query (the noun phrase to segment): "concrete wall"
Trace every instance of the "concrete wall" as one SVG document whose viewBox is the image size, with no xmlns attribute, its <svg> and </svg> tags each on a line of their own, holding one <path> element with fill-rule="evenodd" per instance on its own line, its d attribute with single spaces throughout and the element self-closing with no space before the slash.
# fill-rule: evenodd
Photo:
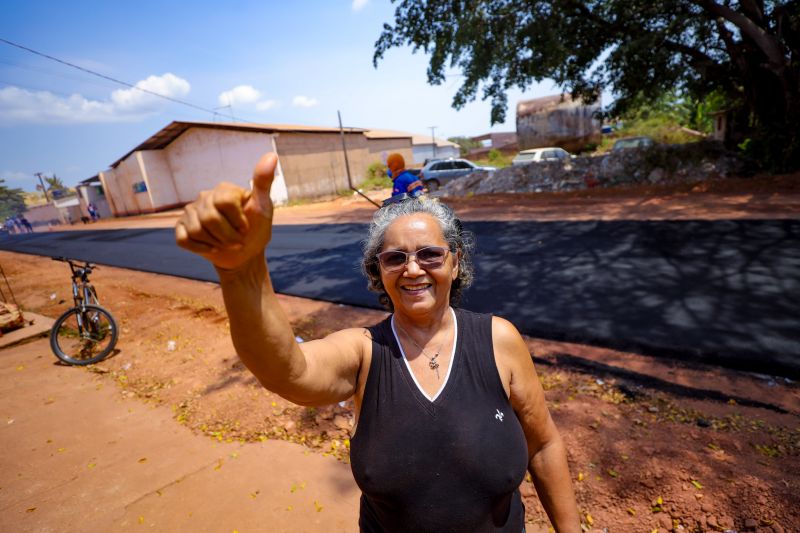
<svg viewBox="0 0 800 533">
<path fill-rule="evenodd" d="M 149 192 L 134 192 L 134 185 L 145 181 L 145 174 L 141 166 L 142 161 L 139 156 L 139 152 L 134 152 L 125 159 L 115 168 L 98 173 L 108 197 L 111 209 L 115 216 L 131 215 L 150 212 L 154 211 Z"/>
<path fill-rule="evenodd" d="M 519 147 L 520 150 L 551 146 L 558 146 L 570 151 L 580 151 L 586 144 L 600 141 L 600 122 L 593 117 L 594 113 L 600 109 L 598 104 L 586 106 L 579 100 L 574 101 L 568 98 L 562 102 L 556 101 L 544 103 L 539 107 L 521 102 L 518 106 L 516 123 Z"/>
<path fill-rule="evenodd" d="M 415 165 L 422 165 L 426 159 L 434 158 L 460 158 L 460 150 L 458 146 L 437 146 L 434 155 L 433 144 L 419 144 L 413 146 L 413 160 Z"/>
<path fill-rule="evenodd" d="M 60 223 L 61 217 L 59 210 L 51 203 L 29 207 L 24 213 L 25 218 L 35 227 L 47 226 L 51 223 L 56 224 Z"/>
<path fill-rule="evenodd" d="M 331 195 L 348 188 L 347 174 L 340 133 L 281 133 L 275 140 L 285 176 L 289 199 L 314 198 Z M 373 161 L 370 156 L 366 138 L 360 133 L 345 133 L 351 174 L 354 186 L 364 179 L 368 165 Z"/>
<path fill-rule="evenodd" d="M 89 203 L 93 203 L 96 208 L 100 218 L 108 218 L 112 216 L 112 214 L 101 185 L 97 184 L 88 184 L 86 185 L 79 185 L 77 188 L 78 193 L 81 198 L 81 205 L 85 215 L 88 216 L 88 209 L 86 209 Z"/>
<path fill-rule="evenodd" d="M 165 150 L 148 150 L 138 152 L 144 174 L 144 179 L 147 184 L 152 204 L 152 209 L 157 210 L 176 206 L 181 203 L 178 197 L 177 191 L 173 176 L 166 154 Z"/>
<path fill-rule="evenodd" d="M 413 151 L 410 138 L 388 138 L 386 139 L 368 139 L 367 141 L 369 164 L 377 162 L 385 164 L 388 154 L 395 152 L 400 154 L 404 157 L 407 166 L 414 165 L 414 160 Z M 365 175 L 360 178 L 365 179 Z"/>
<path fill-rule="evenodd" d="M 166 162 L 171 170 L 174 185 L 168 185 L 156 170 L 152 171 L 153 189 L 158 191 L 159 201 L 169 199 L 168 188 L 173 187 L 177 203 L 187 203 L 195 200 L 201 191 L 211 189 L 221 182 L 226 181 L 249 189 L 254 166 L 265 152 L 275 152 L 275 145 L 271 134 L 256 132 L 247 132 L 201 128 L 191 128 L 181 135 L 164 149 Z M 287 189 L 281 167 L 276 172 L 275 180 L 272 187 L 271 196 L 274 202 L 278 204 L 287 202 Z M 157 159 L 148 157 L 148 161 Z"/>
</svg>

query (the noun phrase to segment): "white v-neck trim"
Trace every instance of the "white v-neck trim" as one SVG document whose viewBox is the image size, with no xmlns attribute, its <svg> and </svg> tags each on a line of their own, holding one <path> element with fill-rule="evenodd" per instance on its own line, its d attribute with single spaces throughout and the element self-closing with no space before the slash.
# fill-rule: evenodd
<svg viewBox="0 0 800 533">
<path fill-rule="evenodd" d="M 396 341 L 401 353 L 404 362 L 417 388 L 429 401 L 433 402 L 440 396 L 449 380 L 452 371 L 454 366 L 458 333 L 458 324 L 454 310 L 450 306 L 450 310 L 454 324 L 454 338 L 449 367 L 444 381 L 439 389 L 433 397 L 429 396 L 421 386 L 411 368 L 396 329 L 395 324 L 395 318 L 393 314 L 390 323 Z"/>
</svg>

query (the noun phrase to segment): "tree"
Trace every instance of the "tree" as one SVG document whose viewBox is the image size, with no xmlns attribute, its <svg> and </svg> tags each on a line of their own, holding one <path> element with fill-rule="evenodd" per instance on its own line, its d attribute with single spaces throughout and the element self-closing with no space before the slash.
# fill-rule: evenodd
<svg viewBox="0 0 800 533">
<path fill-rule="evenodd" d="M 63 181 L 54 174 L 52 177 L 44 177 L 44 180 L 47 186 L 48 191 L 59 190 L 65 190 L 66 188 Z"/>
<path fill-rule="evenodd" d="M 447 139 L 449 141 L 459 145 L 460 149 L 460 154 L 463 156 L 467 155 L 472 149 L 481 148 L 482 144 L 478 141 L 476 141 L 469 137 L 458 136 L 456 137 L 451 137 Z"/>
<path fill-rule="evenodd" d="M 395 12 L 393 25 L 386 24 L 375 46 L 374 65 L 392 48 L 407 45 L 430 54 L 427 76 L 430 84 L 442 84 L 448 68 L 460 69 L 464 81 L 454 96 L 453 107 L 460 108 L 479 93 L 492 102 L 491 123 L 504 121 L 509 87 L 528 88 L 533 82 L 552 78 L 561 88 L 588 102 L 595 102 L 603 89 L 611 88 L 617 97 L 608 113 L 619 117 L 644 100 L 654 100 L 671 90 L 700 102 L 715 93 L 723 95 L 729 114 L 730 144 L 737 144 L 751 137 L 750 149 L 774 169 L 800 169 L 800 0 L 784 2 L 763 0 L 491 0 L 400 0 Z"/>
<path fill-rule="evenodd" d="M 23 195 L 23 191 L 18 188 L 10 188 L 5 185 L 5 180 L 0 178 L 0 219 L 4 220 L 8 217 L 16 215 L 26 210 Z"/>
</svg>

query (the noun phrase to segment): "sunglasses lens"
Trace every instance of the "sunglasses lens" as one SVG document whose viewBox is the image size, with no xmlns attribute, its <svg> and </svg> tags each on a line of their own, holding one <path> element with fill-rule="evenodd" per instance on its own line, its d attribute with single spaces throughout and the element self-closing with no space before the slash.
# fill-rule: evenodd
<svg viewBox="0 0 800 533">
<path fill-rule="evenodd" d="M 405 252 L 395 251 L 382 252 L 378 257 L 381 263 L 385 269 L 395 269 L 404 266 L 406 262 L 406 256 Z"/>
<path fill-rule="evenodd" d="M 446 254 L 446 249 L 438 247 L 429 247 L 418 250 L 416 254 L 418 262 L 422 265 L 430 267 L 442 265 Z"/>
</svg>

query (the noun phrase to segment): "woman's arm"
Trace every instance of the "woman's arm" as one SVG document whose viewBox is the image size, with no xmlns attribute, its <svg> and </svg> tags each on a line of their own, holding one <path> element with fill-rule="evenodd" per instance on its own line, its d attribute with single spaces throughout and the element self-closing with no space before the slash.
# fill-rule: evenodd
<svg viewBox="0 0 800 533">
<path fill-rule="evenodd" d="M 275 154 L 266 154 L 259 162 L 254 171 L 252 192 L 224 182 L 211 191 L 203 192 L 196 201 L 188 205 L 176 226 L 176 240 L 179 245 L 208 259 L 217 269 L 230 324 L 233 344 L 241 360 L 265 387 L 296 403 L 307 405 L 324 405 L 345 399 L 354 394 L 358 372 L 366 344 L 362 329 L 342 330 L 323 339 L 298 345 L 290 324 L 279 303 L 272 287 L 264 252 L 271 238 L 273 207 L 269 194 L 277 162 Z"/>
<path fill-rule="evenodd" d="M 522 425 L 527 441 L 529 457 L 528 469 L 531 475 L 541 502 L 557 533 L 580 532 L 580 520 L 569 472 L 564 444 L 545 404 L 544 392 L 537 375 L 529 352 L 522 337 L 513 325 L 502 318 L 494 317 L 492 327 L 494 349 L 501 373 L 508 375 L 510 402 Z"/>
</svg>

